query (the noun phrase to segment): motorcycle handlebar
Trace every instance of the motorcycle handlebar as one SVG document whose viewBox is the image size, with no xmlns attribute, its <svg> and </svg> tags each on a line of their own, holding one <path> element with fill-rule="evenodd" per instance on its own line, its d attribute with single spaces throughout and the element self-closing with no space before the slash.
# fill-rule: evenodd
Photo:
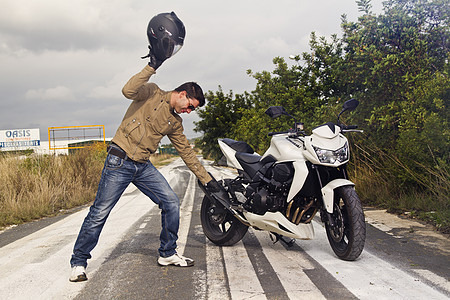
<svg viewBox="0 0 450 300">
<path fill-rule="evenodd" d="M 275 132 L 270 132 L 266 135 L 271 136 L 279 134 L 287 133 L 290 131 L 273 131 Z"/>
<path fill-rule="evenodd" d="M 300 133 L 301 134 L 304 134 L 304 131 L 296 130 L 290 129 L 292 130 L 277 132 L 270 132 L 269 131 L 268 136 L 271 136 L 281 134 L 285 134 L 287 133 L 289 137 L 298 137 Z"/>
<path fill-rule="evenodd" d="M 357 132 L 362 133 L 365 131 L 361 130 L 349 129 L 351 130 L 343 130 L 343 132 Z"/>
<path fill-rule="evenodd" d="M 290 135 L 288 136 L 293 137 L 294 137 L 298 135 L 300 132 L 300 134 L 303 133 L 304 135 L 304 131 L 300 131 L 290 130 L 289 131 L 271 132 L 268 133 L 268 136 L 272 136 L 280 134 L 284 134 L 289 133 Z M 358 127 L 358 125 L 347 125 L 349 126 L 340 125 L 341 127 L 342 132 L 364 132 L 361 130 L 356 130 Z"/>
<path fill-rule="evenodd" d="M 348 132 L 358 132 L 362 133 L 364 131 L 362 130 L 357 130 L 358 126 L 356 125 L 349 125 L 347 126 L 341 125 L 341 129 L 343 133 Z"/>
<path fill-rule="evenodd" d="M 282 134 L 289 133 L 289 131 L 282 131 L 280 132 L 270 132 L 269 131 L 268 136 L 278 135 L 276 134 Z"/>
</svg>

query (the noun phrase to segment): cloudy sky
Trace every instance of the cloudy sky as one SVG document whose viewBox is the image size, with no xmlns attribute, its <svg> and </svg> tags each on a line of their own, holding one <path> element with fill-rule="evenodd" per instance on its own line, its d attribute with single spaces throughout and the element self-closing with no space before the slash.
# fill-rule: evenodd
<svg viewBox="0 0 450 300">
<path fill-rule="evenodd" d="M 184 23 L 187 30 L 184 47 L 176 55 L 162 65 L 151 79 L 165 90 L 171 90 L 185 81 L 197 81 L 205 91 L 217 91 L 219 85 L 227 92 L 241 93 L 255 89 L 256 81 L 246 74 L 246 69 L 273 71 L 272 59 L 277 56 L 286 58 L 307 51 L 310 33 L 314 31 L 320 36 L 341 35 L 340 20 L 342 14 L 347 14 L 349 20 L 356 21 L 360 15 L 355 0 L 232 0 L 225 1 L 203 0 L 75 0 L 0 0 L 1 5 L 0 16 L 0 130 L 40 128 L 41 140 L 47 140 L 47 127 L 94 125 L 105 125 L 107 138 L 113 136 L 130 102 L 122 96 L 121 89 L 128 79 L 143 68 L 148 61 L 139 58 L 147 53 L 146 27 L 151 17 L 159 13 L 174 11 Z M 185 132 L 189 139 L 199 134 L 193 132 L 192 122 L 199 118 L 193 113 L 189 115 L 183 114 Z M 381 12 L 381 0 L 372 0 L 374 12 Z"/>
</svg>

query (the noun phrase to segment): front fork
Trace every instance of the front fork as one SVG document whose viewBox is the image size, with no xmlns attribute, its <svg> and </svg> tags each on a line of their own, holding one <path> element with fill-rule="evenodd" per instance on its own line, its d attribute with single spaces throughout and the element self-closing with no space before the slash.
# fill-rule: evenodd
<svg viewBox="0 0 450 300">
<path fill-rule="evenodd" d="M 321 189 L 321 193 L 323 204 L 322 213 L 322 222 L 326 222 L 332 227 L 336 226 L 333 216 L 334 207 L 335 189 L 344 186 L 355 186 L 355 184 L 347 179 L 341 178 L 334 179 L 329 182 L 324 186 L 323 186 L 319 172 L 318 168 L 316 168 L 317 175 Z M 344 170 L 344 176 L 346 175 Z"/>
</svg>

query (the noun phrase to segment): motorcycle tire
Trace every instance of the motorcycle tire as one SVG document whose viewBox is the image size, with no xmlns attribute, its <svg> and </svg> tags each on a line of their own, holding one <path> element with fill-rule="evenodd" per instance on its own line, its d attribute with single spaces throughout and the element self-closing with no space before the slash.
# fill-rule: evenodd
<svg viewBox="0 0 450 300">
<path fill-rule="evenodd" d="M 221 246 L 229 246 L 233 245 L 242 239 L 248 230 L 248 226 L 242 223 L 230 213 L 223 209 L 215 209 L 215 205 L 211 202 L 209 198 L 205 196 L 203 199 L 201 207 L 201 220 L 203 231 L 209 240 L 215 244 Z"/>
<path fill-rule="evenodd" d="M 350 186 L 344 186 L 337 189 L 335 193 L 334 207 L 332 216 L 335 226 L 331 226 L 327 221 L 325 225 L 328 240 L 334 252 L 340 259 L 350 261 L 356 260 L 361 254 L 365 244 L 366 230 L 364 214 L 360 200 L 354 188 Z"/>
</svg>

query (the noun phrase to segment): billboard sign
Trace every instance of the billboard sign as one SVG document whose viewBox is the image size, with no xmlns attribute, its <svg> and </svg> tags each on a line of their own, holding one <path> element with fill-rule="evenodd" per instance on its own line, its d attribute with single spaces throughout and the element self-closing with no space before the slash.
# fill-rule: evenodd
<svg viewBox="0 0 450 300">
<path fill-rule="evenodd" d="M 40 146 L 40 135 L 39 128 L 35 129 L 20 129 L 4 130 L 0 130 L 0 150 L 7 150 L 12 149 L 33 147 Z"/>
</svg>

